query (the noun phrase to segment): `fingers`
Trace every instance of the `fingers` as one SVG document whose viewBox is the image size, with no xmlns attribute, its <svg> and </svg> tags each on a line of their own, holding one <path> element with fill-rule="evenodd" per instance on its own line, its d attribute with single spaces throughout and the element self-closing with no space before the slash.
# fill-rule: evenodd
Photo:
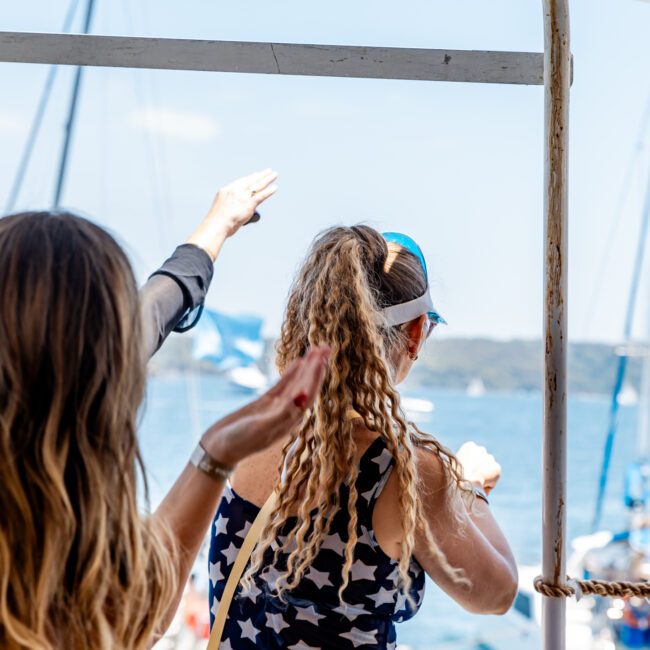
<svg viewBox="0 0 650 650">
<path fill-rule="evenodd" d="M 274 182 L 278 177 L 278 173 L 274 171 L 270 171 L 267 173 L 263 173 L 256 179 L 249 183 L 249 188 L 253 191 L 260 192 L 266 188 Z"/>
<path fill-rule="evenodd" d="M 306 398 L 311 406 L 320 387 L 325 368 L 326 360 L 329 354 L 329 348 L 325 346 L 317 346 L 309 349 L 303 358 L 304 363 L 300 371 L 294 378 L 293 382 L 287 387 L 286 394 L 293 398 L 299 393 L 304 393 Z"/>
<path fill-rule="evenodd" d="M 260 173 L 259 177 L 252 181 L 249 186 L 249 189 L 253 192 L 252 197 L 256 207 L 262 203 L 275 193 L 278 189 L 274 182 L 278 177 L 278 173 L 272 170 L 268 170 Z"/>
<path fill-rule="evenodd" d="M 277 172 L 269 168 L 256 172 L 236 180 L 230 185 L 239 188 L 245 188 L 258 191 L 264 188 L 277 178 Z"/>
<path fill-rule="evenodd" d="M 302 370 L 302 377 L 304 381 L 304 390 L 306 397 L 306 402 L 305 409 L 312 406 L 320 390 L 325 373 L 330 352 L 330 348 L 326 346 L 320 346 L 314 349 L 311 358 L 307 360 Z"/>
<path fill-rule="evenodd" d="M 325 372 L 330 349 L 326 346 L 319 346 L 309 350 L 301 360 L 294 361 L 285 372 L 282 379 L 266 394 L 271 397 L 283 396 L 284 404 L 289 406 L 290 410 L 297 410 L 301 412 L 312 406 L 320 390 Z"/>
<path fill-rule="evenodd" d="M 254 201 L 256 207 L 258 206 L 274 194 L 275 194 L 278 188 L 277 185 L 272 185 L 256 192 L 252 197 Z"/>
<path fill-rule="evenodd" d="M 282 394 L 293 381 L 300 371 L 304 363 L 304 359 L 296 359 L 289 366 L 275 385 L 267 391 L 266 395 L 270 397 L 275 397 Z"/>
<path fill-rule="evenodd" d="M 501 467 L 493 455 L 489 453 L 486 447 L 482 446 L 470 441 L 463 444 L 456 454 L 456 458 L 461 464 L 463 471 L 464 477 L 471 482 L 477 482 L 483 486 L 486 491 L 492 490 L 501 477 Z"/>
<path fill-rule="evenodd" d="M 235 180 L 232 184 L 237 186 L 242 185 L 249 186 L 261 177 L 268 174 L 272 172 L 271 168 L 267 168 L 261 171 L 254 172 L 248 175 Z"/>
</svg>

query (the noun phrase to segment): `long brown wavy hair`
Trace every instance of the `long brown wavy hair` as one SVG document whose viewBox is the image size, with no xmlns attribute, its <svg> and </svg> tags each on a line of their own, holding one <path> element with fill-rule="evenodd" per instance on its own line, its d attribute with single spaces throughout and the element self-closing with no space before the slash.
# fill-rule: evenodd
<svg viewBox="0 0 650 650">
<path fill-rule="evenodd" d="M 132 270 L 122 249 L 106 231 L 84 219 L 67 213 L 24 213 L 0 219 L 0 584 L 0 647 L 5 649 L 58 650 L 62 648 L 127 649 L 148 647 L 176 589 L 173 549 L 169 535 L 141 516 L 137 506 L 138 477 L 146 484 L 136 437 L 136 418 L 144 393 L 145 365 L 141 350 L 138 294 Z"/>
<path fill-rule="evenodd" d="M 346 547 L 339 598 L 343 601 L 357 540 L 357 472 L 354 423 L 345 416 L 352 409 L 361 416 L 366 427 L 383 437 L 395 461 L 404 536 L 399 564 L 400 586 L 409 599 L 410 580 L 408 570 L 413 553 L 416 530 L 421 529 L 427 538 L 430 553 L 455 582 L 467 582 L 461 570 L 450 566 L 431 533 L 418 494 L 418 474 L 414 454 L 416 445 L 427 448 L 441 460 L 446 472 L 450 498 L 471 498 L 454 455 L 434 438 L 419 431 L 413 423 L 407 422 L 392 380 L 391 357 L 397 346 L 406 345 L 402 327 L 386 327 L 380 309 L 417 298 L 427 290 L 427 279 L 416 256 L 400 246 L 387 243 L 378 231 L 366 226 L 332 228 L 325 231 L 315 241 L 290 291 L 278 349 L 277 361 L 280 372 L 311 346 L 325 344 L 331 347 L 330 361 L 319 398 L 285 451 L 285 479 L 279 486 L 278 504 L 269 521 L 245 578 L 245 585 L 264 567 L 264 551 L 271 545 L 275 550 L 274 565 L 282 548 L 272 543 L 292 515 L 298 514 L 293 528 L 286 535 L 296 543 L 288 555 L 286 570 L 278 574 L 276 585 L 278 595 L 295 588 L 318 552 L 339 507 L 346 507 L 349 515 Z M 349 486 L 347 503 L 339 504 L 340 487 L 346 480 Z"/>
</svg>

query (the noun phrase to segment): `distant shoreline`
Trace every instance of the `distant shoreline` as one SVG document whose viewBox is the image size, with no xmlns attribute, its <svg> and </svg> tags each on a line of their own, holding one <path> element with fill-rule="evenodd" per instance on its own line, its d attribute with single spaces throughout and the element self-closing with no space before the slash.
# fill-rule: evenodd
<svg viewBox="0 0 650 650">
<path fill-rule="evenodd" d="M 480 338 L 434 339 L 425 346 L 408 380 L 408 388 L 412 391 L 428 388 L 446 388 L 465 391 L 472 383 L 480 385 L 488 392 L 540 392 L 542 387 L 542 343 L 538 340 L 523 340 L 501 341 Z M 600 396 L 611 394 L 617 364 L 616 345 L 595 343 L 569 343 L 568 372 L 569 390 L 573 395 Z M 219 374 L 219 370 L 209 363 L 192 358 L 192 335 L 180 336 L 173 336 L 150 363 L 150 372 L 154 375 L 177 371 L 200 370 L 204 372 Z M 630 391 L 640 391 L 641 359 L 630 357 L 625 387 Z M 272 368 L 275 342 L 268 339 L 264 358 L 259 364 L 264 373 Z"/>
</svg>

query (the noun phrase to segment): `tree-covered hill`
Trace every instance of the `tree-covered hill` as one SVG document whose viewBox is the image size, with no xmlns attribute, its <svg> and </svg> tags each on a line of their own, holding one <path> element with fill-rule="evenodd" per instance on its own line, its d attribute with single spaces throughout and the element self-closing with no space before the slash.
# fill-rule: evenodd
<svg viewBox="0 0 650 650">
<path fill-rule="evenodd" d="M 542 342 L 517 340 L 504 342 L 484 339 L 433 339 L 428 343 L 413 370 L 411 384 L 425 384 L 453 388 L 465 388 L 474 378 L 480 378 L 488 390 L 540 390 L 542 378 Z M 611 392 L 618 361 L 614 346 L 601 344 L 574 343 L 569 345 L 568 376 L 570 392 L 607 394 Z M 628 367 L 628 380 L 638 390 L 640 380 L 640 359 L 631 358 Z"/>
<path fill-rule="evenodd" d="M 480 378 L 488 391 L 528 391 L 541 389 L 542 368 L 541 363 L 541 342 L 520 340 L 502 341 L 483 339 L 438 339 L 434 337 L 426 345 L 408 381 L 410 387 L 426 386 L 465 389 L 471 381 Z M 569 388 L 571 392 L 605 394 L 611 393 L 618 358 L 613 345 L 574 343 L 569 345 Z M 180 336 L 172 336 L 159 353 L 151 360 L 150 369 L 154 374 L 174 370 L 200 369 L 207 372 L 216 372 L 216 368 L 205 362 L 198 362 L 192 359 L 192 340 L 191 333 Z M 638 390 L 640 382 L 640 362 L 638 358 L 631 358 L 628 367 L 628 381 Z M 274 342 L 269 340 L 262 369 L 266 370 L 272 362 Z"/>
</svg>

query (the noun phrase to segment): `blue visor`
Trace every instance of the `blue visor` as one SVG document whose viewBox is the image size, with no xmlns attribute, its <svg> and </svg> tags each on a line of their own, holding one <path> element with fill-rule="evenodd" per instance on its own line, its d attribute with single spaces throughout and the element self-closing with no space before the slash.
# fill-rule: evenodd
<svg viewBox="0 0 650 650">
<path fill-rule="evenodd" d="M 414 300 L 398 305 L 391 306 L 383 310 L 384 315 L 390 325 L 400 325 L 426 313 L 430 320 L 436 324 L 446 324 L 445 320 L 434 307 L 431 298 L 428 283 L 428 273 L 425 258 L 419 245 L 410 237 L 402 233 L 390 232 L 381 234 L 387 242 L 399 245 L 417 257 L 423 270 L 427 284 L 427 289 L 422 296 Z"/>
</svg>

